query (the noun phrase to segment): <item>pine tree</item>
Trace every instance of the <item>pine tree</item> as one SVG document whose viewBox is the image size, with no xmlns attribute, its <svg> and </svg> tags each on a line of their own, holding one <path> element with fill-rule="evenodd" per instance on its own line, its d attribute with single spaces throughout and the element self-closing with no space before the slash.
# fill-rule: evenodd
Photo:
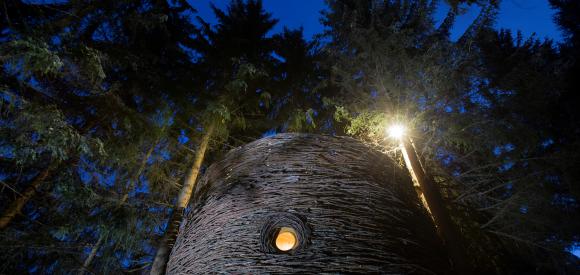
<svg viewBox="0 0 580 275">
<path fill-rule="evenodd" d="M 161 274 L 184 211 L 196 202 L 196 181 L 206 167 L 231 148 L 276 132 L 314 132 L 352 136 L 381 147 L 395 158 L 401 157 L 392 143 L 384 139 L 386 123 L 407 121 L 424 167 L 438 184 L 453 218 L 470 245 L 470 259 L 480 272 L 564 272 L 575 264 L 562 250 L 577 241 L 579 134 L 577 103 L 578 45 L 578 1 L 550 0 L 557 10 L 556 21 L 565 33 L 564 42 L 542 41 L 491 28 L 498 1 L 477 0 L 447 1 L 452 9 L 437 28 L 432 17 L 439 1 L 418 0 L 400 1 L 327 1 L 329 8 L 323 18 L 327 33 L 318 41 L 305 41 L 301 29 L 271 33 L 276 22 L 258 0 L 233 0 L 225 11 L 213 7 L 218 22 L 214 27 L 200 18 L 194 23 L 195 10 L 185 0 L 150 0 L 58 1 L 54 3 L 13 0 L 0 4 L 0 197 L 0 273 L 102 273 L 139 272 L 151 267 L 157 247 L 162 247 L 152 273 Z M 480 4 L 483 11 L 458 41 L 450 41 L 449 34 L 455 19 L 470 4 Z"/>
<path fill-rule="evenodd" d="M 64 4 L 27 4 L 17 0 L 4 5 L 2 57 L 2 87 L 6 122 L 2 137 L 8 147 L 2 169 L 13 178 L 5 178 L 19 195 L 14 200 L 16 207 L 3 208 L 8 217 L 22 208 L 26 220 L 12 221 L 3 233 L 3 244 L 12 249 L 3 263 L 3 271 L 38 270 L 42 272 L 63 272 L 82 269 L 107 273 L 113 270 L 142 268 L 147 266 L 148 247 L 155 228 L 163 217 L 158 210 L 148 210 L 160 206 L 169 195 L 151 195 L 138 190 L 157 189 L 160 183 L 166 186 L 170 176 L 159 182 L 155 173 L 169 162 L 160 156 L 176 149 L 178 130 L 172 129 L 170 106 L 175 104 L 172 100 L 189 94 L 192 71 L 189 55 L 179 43 L 187 44 L 192 25 L 186 16 L 193 11 L 186 2 L 116 1 L 86 3 L 82 1 L 71 1 Z M 12 190 L 6 190 L 2 196 L 12 196 Z M 179 170 L 175 168 L 173 177 L 179 177 Z M 175 154 L 176 161 L 183 154 Z"/>
<path fill-rule="evenodd" d="M 516 46 L 506 33 L 495 33 L 491 27 L 497 6 L 495 2 L 485 3 L 479 16 L 456 43 L 449 39 L 449 29 L 453 24 L 455 12 L 451 12 L 438 28 L 434 27 L 433 16 L 437 1 L 407 1 L 397 2 L 367 1 L 329 1 L 330 11 L 325 15 L 326 35 L 331 41 L 328 48 L 333 65 L 331 75 L 332 84 L 337 86 L 338 92 L 326 100 L 335 109 L 335 121 L 344 124 L 346 133 L 385 148 L 393 148 L 385 138 L 384 130 L 389 123 L 405 122 L 411 130 L 410 134 L 422 158 L 423 165 L 434 178 L 447 201 L 454 219 L 469 242 L 471 263 L 481 272 L 524 272 L 541 266 L 547 270 L 566 269 L 557 261 L 563 257 L 561 250 L 537 250 L 561 241 L 546 241 L 554 231 L 558 219 L 546 223 L 546 218 L 568 216 L 569 212 L 545 205 L 551 203 L 550 192 L 532 186 L 545 180 L 538 171 L 548 166 L 550 157 L 543 156 L 536 162 L 536 151 L 541 150 L 542 137 L 534 132 L 537 128 L 549 129 L 549 123 L 541 117 L 545 112 L 543 104 L 552 100 L 546 90 L 553 90 L 554 84 L 547 75 L 552 75 L 555 53 L 549 42 L 541 43 L 533 40 Z M 509 79 L 510 87 L 501 87 L 499 79 Z M 533 208 L 544 212 L 537 215 L 525 214 Z M 534 256 L 551 262 L 522 260 Z M 502 47 L 510 48 L 509 54 L 503 56 Z M 491 49 L 485 45 L 501 45 Z M 529 100 L 530 93 L 534 94 L 534 101 Z M 496 39 L 485 35 L 501 37 Z M 396 153 L 387 149 L 387 153 Z"/>
<path fill-rule="evenodd" d="M 211 7 L 218 19 L 218 24 L 214 31 L 209 24 L 200 19 L 202 26 L 199 32 L 194 48 L 200 56 L 200 61 L 196 64 L 200 67 L 199 88 L 203 93 L 199 95 L 200 108 L 206 108 L 198 122 L 203 129 L 203 136 L 196 150 L 196 155 L 192 165 L 189 170 L 177 199 L 164 236 L 160 244 L 152 267 L 151 274 L 164 274 L 166 264 L 183 216 L 183 212 L 190 202 L 201 167 L 210 145 L 211 140 L 222 140 L 226 142 L 231 128 L 239 127 L 246 128 L 245 121 L 246 117 L 251 116 L 261 115 L 259 101 L 267 91 L 267 71 L 273 61 L 270 55 L 272 48 L 270 39 L 265 36 L 277 21 L 272 19 L 270 15 L 263 10 L 261 1 L 233 1 L 225 12 L 215 7 Z"/>
</svg>

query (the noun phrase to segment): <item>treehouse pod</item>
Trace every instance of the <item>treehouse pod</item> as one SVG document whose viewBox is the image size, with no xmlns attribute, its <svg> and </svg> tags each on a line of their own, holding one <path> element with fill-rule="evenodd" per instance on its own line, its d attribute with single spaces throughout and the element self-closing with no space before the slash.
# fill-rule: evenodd
<svg viewBox="0 0 580 275">
<path fill-rule="evenodd" d="M 186 216 L 186 220 L 173 248 L 167 270 L 168 274 L 196 274 L 219 273 L 237 274 L 290 273 L 382 273 L 425 274 L 449 272 L 446 255 L 440 244 L 431 221 L 417 198 L 408 174 L 388 157 L 351 138 L 301 134 L 281 134 L 256 141 L 231 151 L 220 161 L 210 166 L 197 186 L 191 209 Z"/>
</svg>

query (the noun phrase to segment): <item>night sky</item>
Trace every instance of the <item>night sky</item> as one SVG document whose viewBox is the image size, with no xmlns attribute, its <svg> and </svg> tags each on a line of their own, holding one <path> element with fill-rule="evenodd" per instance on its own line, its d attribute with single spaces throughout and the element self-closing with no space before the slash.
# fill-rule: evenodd
<svg viewBox="0 0 580 275">
<path fill-rule="evenodd" d="M 553 21 L 554 12 L 551 8 L 547 0 L 503 0 L 501 6 L 500 11 L 497 18 L 496 27 L 510 29 L 514 32 L 521 31 L 525 39 L 536 32 L 536 37 L 541 39 L 548 38 L 558 41 L 563 37 Z M 280 21 L 273 31 L 278 32 L 285 26 L 292 28 L 304 27 L 304 31 L 305 37 L 309 38 L 318 33 L 322 32 L 323 27 L 319 21 L 320 15 L 320 11 L 325 8 L 325 4 L 323 0 L 293 0 L 289 1 L 273 0 L 263 0 L 264 8 Z M 198 9 L 200 16 L 211 23 L 215 23 L 216 21 L 210 8 L 209 2 L 213 2 L 217 7 L 224 9 L 230 0 L 215 0 L 211 1 L 205 0 L 203 1 L 191 1 L 191 4 Z M 463 15 L 459 17 L 452 32 L 452 38 L 457 39 L 475 18 L 478 14 L 479 8 L 473 6 Z M 435 17 L 439 22 L 444 16 L 449 8 L 446 4 L 442 3 L 439 7 Z"/>
<path fill-rule="evenodd" d="M 414 163 L 395 161 L 404 155 L 384 146 L 381 158 L 371 152 L 372 159 L 347 155 L 363 151 L 353 147 L 346 155 L 329 148 L 329 165 L 344 166 L 338 172 L 378 171 L 368 186 L 380 193 L 370 197 L 356 187 L 340 191 L 340 182 L 308 182 L 299 169 L 284 183 L 302 180 L 316 192 L 308 195 L 306 189 L 288 189 L 299 205 L 275 205 L 278 201 L 248 197 L 274 204 L 263 210 L 241 208 L 221 220 L 238 220 L 201 242 L 197 251 L 217 251 L 223 246 L 226 254 L 236 239 L 260 245 L 253 248 L 242 242 L 233 252 L 247 254 L 224 260 L 225 268 L 239 268 L 240 273 L 290 259 L 313 236 L 331 232 L 324 240 L 347 240 L 356 253 L 360 244 L 348 239 L 350 229 L 333 230 L 344 224 L 324 217 L 342 213 L 342 198 L 367 200 L 344 212 L 344 221 L 354 221 L 357 213 L 398 194 L 381 187 L 381 174 L 389 185 L 405 179 L 399 171 L 409 171 L 417 185 L 416 170 L 424 176 L 440 207 L 431 208 L 428 200 L 424 206 L 408 194 L 392 205 L 377 206 L 376 214 L 389 210 L 380 207 L 407 207 L 406 219 L 397 228 L 403 230 L 403 225 L 423 226 L 434 235 L 419 235 L 419 227 L 411 230 L 417 243 L 435 244 L 430 251 L 440 248 L 443 267 L 461 271 L 461 263 L 493 263 L 485 257 L 461 253 L 460 260 L 451 241 L 466 241 L 456 246 L 460 250 L 471 243 L 484 252 L 506 248 L 506 266 L 513 265 L 515 271 L 529 263 L 520 258 L 519 235 L 524 242 L 565 249 L 575 255 L 579 262 L 565 260 L 575 267 L 580 262 L 580 233 L 571 213 L 577 215 L 579 200 L 570 184 L 578 178 L 573 166 L 578 152 L 578 113 L 573 105 L 578 66 L 578 44 L 564 43 L 564 35 L 554 20 L 555 14 L 548 0 L 501 0 L 494 27 L 530 38 L 556 42 L 551 47 L 528 50 L 525 47 L 505 49 L 502 40 L 482 39 L 482 51 L 451 51 L 406 45 L 404 38 L 367 43 L 368 36 L 337 40 L 374 46 L 363 57 L 351 58 L 358 47 L 331 48 L 336 54 L 286 55 L 264 46 L 271 42 L 239 43 L 248 37 L 244 32 L 220 32 L 216 41 L 228 41 L 197 47 L 204 42 L 189 22 L 199 16 L 214 27 L 218 23 L 210 4 L 225 11 L 232 0 L 185 0 L 198 11 L 191 17 L 192 9 L 168 10 L 165 1 L 110 1 L 107 4 L 69 0 L 0 0 L 0 245 L 12 253 L 0 254 L 0 275 L 21 269 L 23 273 L 55 273 L 64 267 L 81 273 L 148 272 L 158 245 L 163 248 L 173 234 L 168 224 L 181 231 L 176 250 L 217 227 L 215 224 L 181 225 L 181 214 L 210 221 L 247 199 L 239 196 L 272 169 L 286 172 L 295 160 L 275 159 L 283 165 L 246 177 L 244 168 L 238 173 L 241 189 L 229 192 L 234 182 L 222 190 L 207 184 L 222 176 L 227 180 L 241 161 L 251 165 L 251 158 L 229 158 L 233 153 L 251 154 L 271 145 L 266 139 L 224 156 L 224 152 L 262 133 L 262 138 L 281 132 L 304 131 L 334 135 L 339 132 L 369 143 L 379 123 L 411 119 L 409 132 L 397 141 L 370 143 L 375 145 L 402 146 L 408 151 L 416 137 L 427 157 Z M 262 0 L 264 10 L 279 21 L 267 36 L 302 27 L 305 40 L 315 41 L 325 30 L 321 23 L 327 0 Z M 479 5 L 464 5 L 451 30 L 451 41 L 457 41 L 482 11 Z M 346 262 L 374 265 L 376 260 L 393 256 L 388 245 L 398 244 L 384 239 L 369 261 L 363 250 Z M 363 216 L 362 244 L 392 224 Z M 296 210 L 319 204 L 321 193 L 330 190 L 315 185 L 338 184 L 325 202 L 330 210 L 302 216 Z M 283 228 L 292 227 L 293 243 L 288 249 L 270 248 Z M 433 21 L 438 28 L 451 8 L 440 0 Z M 220 253 L 197 253 L 207 257 L 196 263 L 210 271 Z M 274 179 L 261 186 L 265 198 L 281 193 Z M 225 194 L 223 201 L 194 201 L 216 190 Z M 250 232 L 248 238 L 221 238 L 222 232 Z M 551 256 L 552 251 L 533 247 L 520 253 Z M 326 167 L 296 161 L 309 174 Z M 376 163 L 389 161 L 394 174 L 382 174 Z M 114 105 L 85 99 L 114 95 Z M 427 49 L 423 56 L 399 57 L 401 52 Z M 305 147 L 284 148 L 271 155 L 303 151 Z M 514 245 L 492 243 L 513 234 Z M 247 24 L 244 12 L 229 17 Z M 297 41 L 292 39 L 275 41 L 284 47 Z M 307 253 L 327 256 L 325 247 Z M 7 216 L 12 227 L 8 231 L 1 224 Z M 507 232 L 531 224 L 530 231 Z M 502 262 L 492 257 L 494 266 L 503 271 Z M 459 218 L 441 226 L 440 218 Z M 426 164 L 442 162 L 442 166 L 428 169 Z M 423 261 L 403 261 L 422 268 Z M 263 252 L 286 254 L 264 258 Z M 427 213 L 425 222 L 412 219 Z M 196 158 L 192 166 L 178 164 Z M 181 189 L 178 199 L 171 199 L 177 188 Z M 244 54 L 259 57 L 245 62 Z M 436 257 L 424 263 L 438 265 Z M 565 259 L 555 252 L 554 262 Z M 309 143 L 330 140 L 330 135 Z M 377 96 L 379 82 L 384 99 Z M 444 203 L 459 204 L 446 210 Z"/>
<path fill-rule="evenodd" d="M 535 34 L 536 38 L 542 39 L 551 39 L 557 42 L 561 41 L 562 34 L 553 20 L 554 13 L 549 4 L 548 0 L 502 0 L 499 13 L 495 24 L 496 28 L 510 29 L 515 33 L 520 31 L 525 39 Z M 285 25 L 292 29 L 303 27 L 305 37 L 309 39 L 323 31 L 323 27 L 320 22 L 320 13 L 326 6 L 323 0 L 292 0 L 288 1 L 278 0 L 263 0 L 264 8 L 276 18 L 280 20 L 273 30 L 274 33 L 281 31 Z M 202 18 L 212 24 L 217 22 L 208 3 L 213 2 L 218 8 L 225 9 L 230 0 L 204 0 L 190 2 L 196 8 Z M 462 15 L 458 17 L 451 35 L 454 40 L 460 36 L 478 15 L 480 9 L 473 5 Z M 438 26 L 447 12 L 449 6 L 442 2 L 435 15 Z M 580 245 L 572 245 L 569 249 L 575 256 L 580 257 Z"/>
</svg>

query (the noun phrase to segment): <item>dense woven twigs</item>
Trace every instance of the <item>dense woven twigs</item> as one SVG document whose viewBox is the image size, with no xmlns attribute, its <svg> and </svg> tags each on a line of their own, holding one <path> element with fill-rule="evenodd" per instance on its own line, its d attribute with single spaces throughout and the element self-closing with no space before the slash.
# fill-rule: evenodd
<svg viewBox="0 0 580 275">
<path fill-rule="evenodd" d="M 298 134 L 281 134 L 259 140 L 229 152 L 224 159 L 212 165 L 198 184 L 191 211 L 186 216 L 185 225 L 181 231 L 171 255 L 167 270 L 169 274 L 201 274 L 212 273 L 251 274 L 324 273 L 371 273 L 410 274 L 448 273 L 447 259 L 438 241 L 433 225 L 418 201 L 407 174 L 386 156 L 351 138 Z M 277 251 L 272 241 L 281 226 L 292 227 L 298 234 L 298 246 L 289 252 Z"/>
</svg>

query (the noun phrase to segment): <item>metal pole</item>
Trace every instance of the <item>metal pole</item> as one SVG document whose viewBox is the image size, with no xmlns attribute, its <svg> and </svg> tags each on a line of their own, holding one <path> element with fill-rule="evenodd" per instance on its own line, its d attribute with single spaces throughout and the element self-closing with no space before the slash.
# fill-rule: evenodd
<svg viewBox="0 0 580 275">
<path fill-rule="evenodd" d="M 405 137 L 400 138 L 402 150 L 406 165 L 413 180 L 415 188 L 424 205 L 430 213 L 440 237 L 442 238 L 451 258 L 454 270 L 458 274 L 470 274 L 471 268 L 466 253 L 461 234 L 451 219 L 438 187 L 435 184 L 432 177 L 428 176 L 422 167 L 415 149 L 409 137 Z"/>
</svg>

